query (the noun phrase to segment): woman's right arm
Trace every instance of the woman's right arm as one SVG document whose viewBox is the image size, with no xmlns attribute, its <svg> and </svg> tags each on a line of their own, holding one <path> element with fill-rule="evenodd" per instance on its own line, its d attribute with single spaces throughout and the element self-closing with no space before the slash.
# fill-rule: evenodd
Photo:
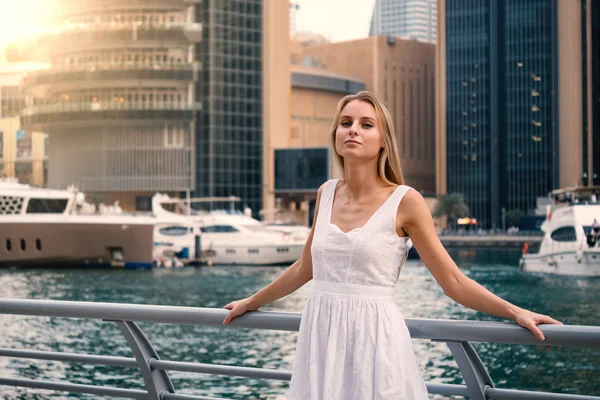
<svg viewBox="0 0 600 400">
<path fill-rule="evenodd" d="M 317 192 L 314 221 L 300 258 L 289 267 L 278 277 L 270 284 L 253 295 L 247 298 L 232 302 L 224 306 L 225 309 L 231 310 L 223 322 L 224 325 L 229 324 L 233 318 L 243 314 L 248 311 L 256 310 L 262 306 L 277 300 L 293 292 L 312 279 L 312 264 L 311 247 L 318 214 L 318 208 L 322 191 L 324 185 L 322 185 Z"/>
</svg>

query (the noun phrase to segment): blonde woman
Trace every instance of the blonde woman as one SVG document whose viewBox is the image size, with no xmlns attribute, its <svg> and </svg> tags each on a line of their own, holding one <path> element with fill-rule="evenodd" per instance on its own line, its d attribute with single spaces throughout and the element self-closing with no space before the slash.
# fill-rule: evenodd
<svg viewBox="0 0 600 400">
<path fill-rule="evenodd" d="M 426 387 L 415 356 L 407 327 L 392 298 L 399 273 L 409 247 L 409 236 L 425 264 L 448 296 L 464 306 L 486 313 L 515 320 L 518 324 L 530 330 L 541 342 L 545 339 L 537 324 L 561 324 L 554 319 L 518 307 L 496 296 L 462 273 L 440 243 L 428 207 L 419 193 L 404 184 L 392 120 L 386 108 L 368 91 L 342 98 L 330 130 L 331 146 L 344 180 L 328 180 L 318 191 L 314 224 L 301 257 L 272 283 L 250 297 L 227 304 L 225 308 L 231 310 L 224 321 L 226 325 L 235 317 L 287 295 L 314 278 L 314 289 L 307 302 L 302 317 L 288 399 L 293 400 L 353 400 L 386 399 L 424 400 L 428 398 Z"/>
</svg>

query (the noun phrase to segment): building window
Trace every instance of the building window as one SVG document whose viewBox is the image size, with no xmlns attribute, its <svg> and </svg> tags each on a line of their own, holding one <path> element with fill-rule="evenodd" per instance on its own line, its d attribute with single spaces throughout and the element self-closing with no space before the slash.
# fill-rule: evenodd
<svg viewBox="0 0 600 400">
<path fill-rule="evenodd" d="M 185 137 L 185 132 L 182 126 L 166 126 L 164 133 L 164 146 L 167 148 L 180 148 L 184 147 Z"/>
<path fill-rule="evenodd" d="M 295 190 L 308 191 L 312 192 L 317 190 L 321 184 L 329 178 L 329 152 L 327 148 L 315 148 L 311 149 L 275 149 L 275 191 L 284 191 Z"/>
</svg>

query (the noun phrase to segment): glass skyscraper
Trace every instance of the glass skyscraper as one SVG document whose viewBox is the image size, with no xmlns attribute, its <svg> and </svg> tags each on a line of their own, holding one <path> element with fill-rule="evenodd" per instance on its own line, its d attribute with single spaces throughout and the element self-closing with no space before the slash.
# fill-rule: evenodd
<svg viewBox="0 0 600 400">
<path fill-rule="evenodd" d="M 369 36 L 394 36 L 410 38 L 429 43 L 435 43 L 436 39 L 436 0 L 376 0 L 373 11 L 370 27 Z"/>
<path fill-rule="evenodd" d="M 579 35 L 587 29 L 584 17 L 581 25 L 565 23 L 560 27 L 571 35 L 559 35 L 558 29 L 561 12 L 585 15 L 585 1 L 561 4 L 556 0 L 440 0 L 439 12 L 444 22 L 439 33 L 444 36 L 440 50 L 445 68 L 446 79 L 441 84 L 445 93 L 445 143 L 445 193 L 459 192 L 464 194 L 473 216 L 483 228 L 501 227 L 503 211 L 518 210 L 527 213 L 536 208 L 536 199 L 565 184 L 587 184 L 588 165 L 598 172 L 598 154 L 590 164 L 584 157 L 583 175 L 574 178 L 568 163 L 581 164 L 580 157 L 595 154 L 587 148 L 588 136 L 586 129 L 589 111 L 586 90 L 597 90 L 597 79 L 593 80 L 596 87 L 585 84 L 587 50 L 578 53 L 584 71 L 573 71 L 572 65 L 581 65 L 566 56 L 559 58 L 559 53 L 566 54 L 571 43 L 565 37 L 581 41 L 584 48 L 586 39 Z M 582 76 L 582 86 L 564 84 L 566 76 Z M 598 150 L 598 125 L 594 124 L 591 143 Z M 565 98 L 584 96 L 583 104 L 568 104 Z M 572 138 L 577 135 L 584 135 L 583 146 Z M 560 158 L 565 146 L 571 149 L 568 157 Z M 597 16 L 598 3 L 588 11 Z M 563 121 L 575 114 L 570 126 Z M 597 51 L 591 53 L 597 69 Z M 571 126 L 579 127 L 583 132 L 572 131 Z M 597 49 L 598 39 L 591 35 Z M 593 103 L 598 98 L 591 96 Z M 595 104 L 595 115 L 599 107 Z"/>
<path fill-rule="evenodd" d="M 207 28 L 203 30 L 203 40 L 196 44 L 196 54 L 203 67 L 203 76 L 196 88 L 196 98 L 202 98 L 203 110 L 202 117 L 196 121 L 196 196 L 239 196 L 256 214 L 262 207 L 262 0 L 230 1 L 206 0 L 196 5 L 196 21 L 201 21 Z"/>
<path fill-rule="evenodd" d="M 582 14 L 581 19 L 588 24 L 582 24 L 582 52 L 584 56 L 582 66 L 583 106 L 583 135 L 582 140 L 583 148 L 582 167 L 584 180 L 591 185 L 600 185 L 600 156 L 590 157 L 590 154 L 594 154 L 594 148 L 597 155 L 600 151 L 600 2 L 593 0 L 582 1 Z"/>
</svg>

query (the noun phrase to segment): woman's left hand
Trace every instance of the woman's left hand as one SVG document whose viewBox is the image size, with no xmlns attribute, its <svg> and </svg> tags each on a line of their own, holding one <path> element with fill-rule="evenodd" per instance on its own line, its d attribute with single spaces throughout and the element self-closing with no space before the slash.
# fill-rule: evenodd
<svg viewBox="0 0 600 400">
<path fill-rule="evenodd" d="M 544 341 L 545 337 L 542 332 L 537 326 L 539 324 L 552 324 L 563 325 L 563 323 L 552 318 L 546 315 L 540 314 L 535 313 L 527 310 L 524 310 L 516 315 L 515 321 L 521 326 L 530 330 L 540 341 Z"/>
</svg>

